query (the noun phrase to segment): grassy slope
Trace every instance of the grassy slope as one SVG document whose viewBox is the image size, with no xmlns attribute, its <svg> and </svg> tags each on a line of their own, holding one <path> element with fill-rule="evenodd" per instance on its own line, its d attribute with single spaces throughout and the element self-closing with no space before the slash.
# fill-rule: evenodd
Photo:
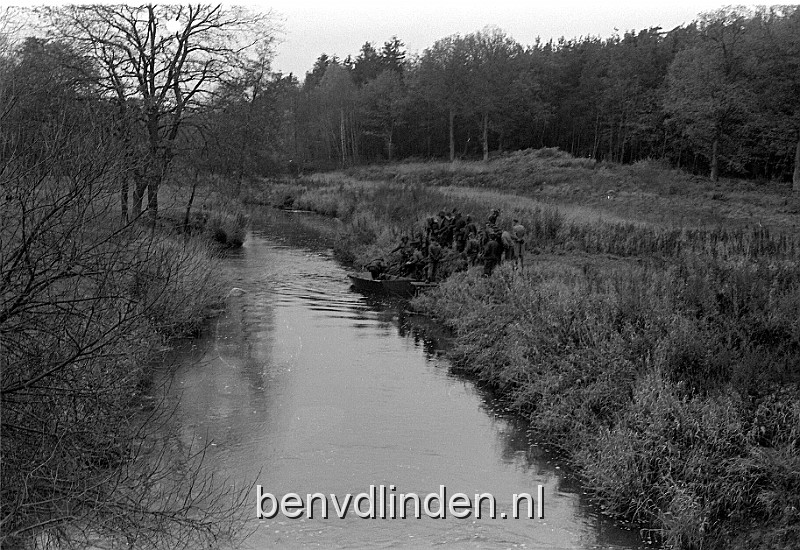
<svg viewBox="0 0 800 550">
<path fill-rule="evenodd" d="M 791 184 L 760 184 L 735 180 L 724 180 L 717 183 L 663 167 L 654 161 L 642 161 L 632 165 L 598 164 L 589 159 L 577 159 L 555 149 L 521 151 L 495 159 L 488 163 L 409 163 L 351 169 L 346 174 L 356 178 L 377 181 L 414 182 L 429 183 L 507 192 L 572 209 L 577 207 L 613 218 L 662 224 L 670 226 L 714 227 L 723 224 L 728 227 L 739 227 L 759 223 L 778 229 L 798 229 L 797 205 L 791 205 Z"/>
<path fill-rule="evenodd" d="M 459 340 L 451 356 L 455 366 L 497 389 L 543 436 L 571 453 L 587 482 L 610 512 L 663 529 L 665 541 L 679 547 L 792 547 L 800 543 L 800 455 L 800 396 L 797 365 L 800 359 L 800 271 L 797 266 L 798 230 L 789 189 L 734 182 L 718 185 L 645 163 L 628 167 L 599 165 L 551 150 L 522 152 L 485 163 L 418 163 L 359 168 L 343 173 L 323 174 L 272 188 L 267 197 L 254 190 L 251 200 L 312 209 L 347 221 L 338 251 L 343 258 L 359 263 L 387 252 L 401 234 L 419 226 L 427 215 L 456 206 L 482 220 L 491 207 L 500 206 L 505 224 L 517 215 L 530 230 L 532 254 L 524 275 L 504 266 L 489 280 L 480 277 L 477 269 L 456 274 L 415 303 L 454 328 Z"/>
</svg>

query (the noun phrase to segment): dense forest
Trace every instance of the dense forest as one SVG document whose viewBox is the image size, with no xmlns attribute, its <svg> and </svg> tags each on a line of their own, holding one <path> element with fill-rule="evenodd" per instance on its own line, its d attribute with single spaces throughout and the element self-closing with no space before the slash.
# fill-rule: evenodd
<svg viewBox="0 0 800 550">
<path fill-rule="evenodd" d="M 588 37 L 540 42 L 525 47 L 497 28 L 442 38 L 414 58 L 408 57 L 397 37 L 378 48 L 366 42 L 356 57 L 339 58 L 321 55 L 303 83 L 291 89 L 292 150 L 302 161 L 315 167 L 409 157 L 487 158 L 495 152 L 527 148 L 558 147 L 574 155 L 605 161 L 628 163 L 647 158 L 664 160 L 672 165 L 701 173 L 774 180 L 798 179 L 797 158 L 800 153 L 800 10 L 796 5 L 755 10 L 732 8 L 702 15 L 692 23 L 667 31 L 657 27 L 607 38 Z"/>
</svg>

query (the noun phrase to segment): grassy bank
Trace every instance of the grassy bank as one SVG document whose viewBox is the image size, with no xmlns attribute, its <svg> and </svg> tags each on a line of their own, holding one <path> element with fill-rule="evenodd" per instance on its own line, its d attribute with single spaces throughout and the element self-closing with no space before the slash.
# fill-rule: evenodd
<svg viewBox="0 0 800 550">
<path fill-rule="evenodd" d="M 729 228 L 740 228 L 760 223 L 775 229 L 798 229 L 797 215 L 800 207 L 792 198 L 791 184 L 735 180 L 722 180 L 717 183 L 667 167 L 656 161 L 648 160 L 629 165 L 596 162 L 591 159 L 573 157 L 557 149 L 547 148 L 536 150 L 523 150 L 497 157 L 488 162 L 412 162 L 351 168 L 342 173 L 349 177 L 367 181 L 390 181 L 511 193 L 564 207 L 580 206 L 588 210 L 598 210 L 608 217 L 680 227 L 684 226 L 712 228 L 722 224 Z"/>
<path fill-rule="evenodd" d="M 241 247 L 245 240 L 248 222 L 240 199 L 232 192 L 237 186 L 227 179 L 212 175 L 193 175 L 189 170 L 175 175 L 161 188 L 160 197 L 161 204 L 159 215 L 162 228 L 173 233 L 187 233 L 206 241 L 218 248 L 227 249 Z"/>
<path fill-rule="evenodd" d="M 5 549 L 38 545 L 91 546 L 99 542 L 147 541 L 147 547 L 179 547 L 216 539 L 230 526 L 228 505 L 205 505 L 213 500 L 190 489 L 205 483 L 195 457 L 166 452 L 170 443 L 152 437 L 168 420 L 168 412 L 142 401 L 151 381 L 152 359 L 172 337 L 193 333 L 223 303 L 228 287 L 218 260 L 218 249 L 205 232 L 190 236 L 162 222 L 155 230 L 145 222 L 122 223 L 119 216 L 117 180 L 98 163 L 87 162 L 87 169 L 75 177 L 59 179 L 37 173 L 5 171 L 1 180 L 9 194 L 0 226 L 0 278 L 3 282 L 0 309 L 0 350 L 2 354 L 2 512 L 0 516 L 0 543 Z"/>
<path fill-rule="evenodd" d="M 482 225 L 491 208 L 498 207 L 502 210 L 501 224 L 507 229 L 515 216 L 525 225 L 534 247 L 542 252 L 565 253 L 607 254 L 617 256 L 668 260 L 694 254 L 722 260 L 745 258 L 793 262 L 800 250 L 800 231 L 788 226 L 771 227 L 753 219 L 751 225 L 722 224 L 701 226 L 665 224 L 622 217 L 598 207 L 578 203 L 560 204 L 495 190 L 433 185 L 419 182 L 369 181 L 341 173 L 331 173 L 302 178 L 291 183 L 273 183 L 263 190 L 251 190 L 245 200 L 251 203 L 310 210 L 339 218 L 347 224 L 347 230 L 341 240 L 342 259 L 364 263 L 392 248 L 401 235 L 421 230 L 426 218 L 443 209 L 457 208 Z"/>
<path fill-rule="evenodd" d="M 513 215 L 529 228 L 529 266 L 523 275 L 503 265 L 490 279 L 480 277 L 478 269 L 453 273 L 435 290 L 416 300 L 414 307 L 427 311 L 454 329 L 458 342 L 450 357 L 455 367 L 497 390 L 515 410 L 529 418 L 541 437 L 565 450 L 579 467 L 588 486 L 608 512 L 659 531 L 667 543 L 681 548 L 788 548 L 800 545 L 800 389 L 800 320 L 800 270 L 797 265 L 798 236 L 786 190 L 739 182 L 728 189 L 647 164 L 630 167 L 604 166 L 546 151 L 522 153 L 488 163 L 388 165 L 320 175 L 272 186 L 268 193 L 255 192 L 249 200 L 317 211 L 346 221 L 337 249 L 341 258 L 358 264 L 388 253 L 401 235 L 419 228 L 427 216 L 454 206 L 483 222 L 490 208 L 500 206 L 506 226 Z M 654 198 L 655 208 L 640 207 L 647 193 Z M 715 210 L 717 203 L 729 205 L 729 210 Z"/>
<path fill-rule="evenodd" d="M 800 304 L 800 278 L 797 271 L 760 264 L 741 266 L 702 261 L 679 262 L 667 269 L 597 261 L 591 257 L 572 266 L 556 261 L 538 261 L 522 275 L 503 268 L 491 279 L 481 278 L 477 271 L 457 274 L 415 303 L 456 330 L 457 344 L 451 356 L 455 366 L 505 395 L 511 407 L 525 415 L 542 438 L 566 450 L 581 469 L 588 484 L 608 512 L 662 530 L 667 543 L 683 548 L 731 546 L 730 537 L 739 537 L 740 548 L 759 547 L 746 537 L 757 532 L 764 547 L 790 548 L 798 543 L 797 512 L 800 508 L 797 444 L 800 440 L 800 397 L 797 366 L 799 357 L 797 311 Z"/>
</svg>

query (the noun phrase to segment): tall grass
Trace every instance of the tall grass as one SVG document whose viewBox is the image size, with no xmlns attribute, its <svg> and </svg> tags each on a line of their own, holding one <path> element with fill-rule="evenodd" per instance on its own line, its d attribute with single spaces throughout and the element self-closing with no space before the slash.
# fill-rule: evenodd
<svg viewBox="0 0 800 550">
<path fill-rule="evenodd" d="M 243 208 L 243 199 L 238 199 L 225 191 L 229 188 L 234 187 L 234 183 L 214 176 L 204 175 L 196 181 L 178 181 L 172 180 L 161 187 L 162 205 L 159 215 L 163 228 L 180 232 L 186 232 L 202 237 L 221 248 L 239 248 L 244 242 L 249 222 Z M 243 196 L 249 197 L 248 191 Z"/>
<path fill-rule="evenodd" d="M 452 276 L 437 289 L 416 300 L 415 307 L 430 312 L 455 330 L 458 340 L 452 358 L 456 367 L 499 391 L 517 411 L 528 416 L 540 436 L 567 450 L 577 461 L 589 487 L 611 513 L 661 529 L 666 542 L 686 549 L 712 544 L 725 548 L 729 536 L 746 537 L 753 528 L 767 528 L 763 536 L 786 542 L 800 538 L 796 510 L 800 510 L 800 474 L 797 447 L 800 442 L 800 325 L 796 313 L 800 304 L 800 271 L 794 266 L 777 266 L 764 262 L 734 264 L 689 257 L 668 267 L 603 262 L 601 258 L 587 258 L 583 265 L 571 266 L 553 262 L 536 263 L 522 275 L 503 266 L 492 279 L 481 278 L 477 270 Z"/>
<path fill-rule="evenodd" d="M 220 306 L 228 289 L 219 261 L 209 243 L 199 239 L 178 239 L 168 237 L 138 242 L 132 246 L 141 256 L 127 274 L 126 289 L 135 300 L 138 308 L 156 331 L 166 338 L 195 332 L 208 316 L 210 311 Z"/>
<path fill-rule="evenodd" d="M 772 230 L 763 226 L 731 228 L 720 226 L 711 228 L 667 227 L 657 224 L 629 221 L 612 215 L 607 217 L 599 210 L 578 206 L 559 207 L 546 203 L 493 191 L 432 187 L 417 183 L 373 182 L 359 181 L 336 173 L 302 180 L 308 185 L 294 188 L 297 195 L 292 198 L 293 207 L 338 217 L 349 224 L 358 213 L 371 212 L 372 222 L 361 219 L 355 235 L 345 235 L 346 247 L 373 245 L 380 234 L 394 237 L 403 233 L 419 231 L 427 216 L 456 207 L 464 214 L 470 214 L 480 226 L 493 207 L 501 207 L 504 228 L 510 227 L 512 216 L 517 218 L 527 227 L 529 245 L 543 251 L 569 253 L 608 254 L 624 257 L 648 257 L 666 260 L 691 255 L 701 255 L 724 260 L 765 258 L 783 262 L 792 261 L 800 249 L 800 235 Z M 361 259 L 382 253 L 376 247 L 370 246 L 368 254 L 355 254 Z M 364 223 L 372 224 L 368 231 L 364 231 Z M 383 238 L 387 245 L 391 239 Z"/>
<path fill-rule="evenodd" d="M 487 162 L 413 162 L 352 168 L 338 175 L 364 181 L 377 181 L 500 191 L 557 205 L 561 208 L 586 207 L 612 217 L 667 226 L 682 225 L 710 228 L 718 225 L 737 228 L 760 224 L 786 231 L 797 232 L 796 209 L 791 199 L 792 193 L 790 186 L 776 183 L 760 184 L 735 180 L 715 182 L 663 166 L 658 160 L 645 160 L 629 165 L 598 163 L 591 159 L 577 158 L 557 149 L 547 148 L 538 150 L 525 150 L 499 156 Z"/>
</svg>

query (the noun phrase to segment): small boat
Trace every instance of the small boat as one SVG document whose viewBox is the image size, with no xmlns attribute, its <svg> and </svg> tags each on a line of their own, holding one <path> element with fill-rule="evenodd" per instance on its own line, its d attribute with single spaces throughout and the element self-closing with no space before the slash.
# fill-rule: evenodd
<svg viewBox="0 0 800 550">
<path fill-rule="evenodd" d="M 360 273 L 358 274 L 348 274 L 355 289 L 360 292 L 388 295 L 409 298 L 414 296 L 418 291 L 435 286 L 435 284 L 424 282 L 406 278 L 386 279 L 373 279 L 369 273 Z"/>
</svg>

